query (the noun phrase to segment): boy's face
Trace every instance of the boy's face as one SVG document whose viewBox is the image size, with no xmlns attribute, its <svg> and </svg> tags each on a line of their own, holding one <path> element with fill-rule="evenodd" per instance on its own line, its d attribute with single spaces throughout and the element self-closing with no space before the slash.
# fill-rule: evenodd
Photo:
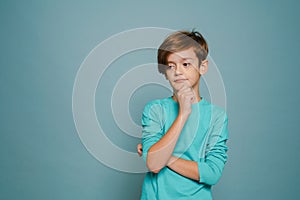
<svg viewBox="0 0 300 200">
<path fill-rule="evenodd" d="M 169 55 L 167 59 L 167 63 L 168 67 L 166 71 L 166 77 L 169 81 L 172 87 L 177 92 L 182 85 L 183 84 L 188 84 L 186 85 L 195 89 L 198 89 L 199 85 L 200 75 L 205 73 L 207 68 L 207 61 L 203 62 L 202 65 L 203 65 L 200 69 L 200 64 L 198 59 L 195 53 L 193 48 L 191 46 L 191 48 L 178 52 L 173 53 Z"/>
</svg>

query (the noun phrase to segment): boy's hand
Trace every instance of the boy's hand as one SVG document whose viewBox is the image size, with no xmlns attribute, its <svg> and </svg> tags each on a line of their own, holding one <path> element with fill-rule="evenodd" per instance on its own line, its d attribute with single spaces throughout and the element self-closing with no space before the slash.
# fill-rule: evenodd
<svg viewBox="0 0 300 200">
<path fill-rule="evenodd" d="M 175 94 L 177 99 L 179 103 L 179 112 L 185 115 L 189 115 L 191 112 L 192 111 L 191 106 L 194 100 L 195 100 L 195 96 L 193 91 L 191 87 L 187 84 L 182 84 L 182 86 L 177 90 Z"/>
<path fill-rule="evenodd" d="M 142 144 L 138 144 L 137 147 L 137 152 L 139 156 L 142 156 L 143 151 L 142 148 Z"/>
</svg>

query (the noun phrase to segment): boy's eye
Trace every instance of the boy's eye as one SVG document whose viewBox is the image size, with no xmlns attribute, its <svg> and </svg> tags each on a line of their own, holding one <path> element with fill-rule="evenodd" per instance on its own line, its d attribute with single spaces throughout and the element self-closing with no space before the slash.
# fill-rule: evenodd
<svg viewBox="0 0 300 200">
<path fill-rule="evenodd" d="M 170 68 L 168 69 L 174 69 L 174 67 L 176 66 L 172 65 L 167 66 Z"/>
<path fill-rule="evenodd" d="M 190 65 L 190 63 L 183 63 L 184 68 L 185 67 L 189 67 Z"/>
</svg>

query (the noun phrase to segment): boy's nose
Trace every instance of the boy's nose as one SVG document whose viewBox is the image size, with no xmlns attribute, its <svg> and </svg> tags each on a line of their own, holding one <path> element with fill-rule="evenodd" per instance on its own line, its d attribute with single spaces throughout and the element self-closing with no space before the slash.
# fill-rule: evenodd
<svg viewBox="0 0 300 200">
<path fill-rule="evenodd" d="M 184 72 L 182 72 L 182 69 L 183 71 L 182 66 L 178 65 L 177 67 L 176 65 L 175 71 L 175 75 L 180 75 Z"/>
</svg>

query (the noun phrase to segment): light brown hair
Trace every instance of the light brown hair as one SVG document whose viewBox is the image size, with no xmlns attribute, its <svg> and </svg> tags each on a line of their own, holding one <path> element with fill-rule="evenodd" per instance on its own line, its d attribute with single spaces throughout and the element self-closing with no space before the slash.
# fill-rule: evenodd
<svg viewBox="0 0 300 200">
<path fill-rule="evenodd" d="M 179 31 L 172 34 L 167 37 L 160 46 L 158 50 L 157 58 L 158 64 L 158 69 L 160 73 L 164 74 L 166 73 L 167 63 L 167 59 L 170 54 L 191 48 L 192 46 L 199 61 L 199 65 L 203 60 L 205 60 L 208 54 L 208 46 L 206 41 L 202 35 L 198 32 L 193 30 L 194 31 L 188 32 L 190 31 Z"/>
</svg>

